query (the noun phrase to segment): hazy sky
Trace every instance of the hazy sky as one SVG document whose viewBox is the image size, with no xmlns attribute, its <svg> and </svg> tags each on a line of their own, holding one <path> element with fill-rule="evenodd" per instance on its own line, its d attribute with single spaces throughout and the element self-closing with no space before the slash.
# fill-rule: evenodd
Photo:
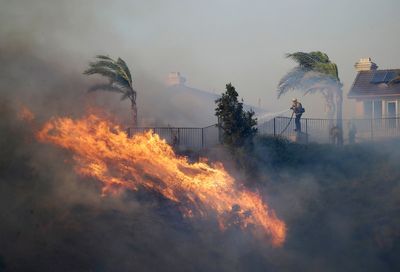
<svg viewBox="0 0 400 272">
<path fill-rule="evenodd" d="M 327 53 L 333 62 L 337 62 L 346 95 L 356 73 L 353 66 L 360 57 L 371 57 L 382 68 L 400 68 L 400 39 L 398 35 L 400 0 L 329 0 L 294 0 L 266 1 L 209 0 L 195 1 L 184 0 L 102 1 L 12 1 L 0 0 L 0 39 L 18 39 L 29 37 L 33 45 L 44 58 L 68 57 L 70 62 L 76 62 L 76 72 L 80 73 L 89 60 L 99 52 L 124 58 L 132 68 L 137 81 L 141 80 L 140 75 L 144 74 L 162 83 L 169 71 L 179 71 L 188 78 L 187 85 L 220 93 L 227 82 L 232 82 L 246 102 L 254 104 L 261 98 L 262 106 L 271 110 L 279 110 L 286 107 L 291 97 L 300 95 L 290 94 L 277 101 L 275 92 L 279 79 L 295 65 L 283 56 L 287 52 L 320 50 Z M 318 99 L 305 98 L 305 108 L 311 109 L 313 103 L 321 104 Z M 345 100 L 345 112 L 351 112 L 351 105 Z"/>
</svg>

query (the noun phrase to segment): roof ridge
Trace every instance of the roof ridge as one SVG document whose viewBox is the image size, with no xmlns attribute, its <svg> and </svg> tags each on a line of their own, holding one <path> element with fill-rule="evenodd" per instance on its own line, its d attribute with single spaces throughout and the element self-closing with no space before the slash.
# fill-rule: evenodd
<svg viewBox="0 0 400 272">
<path fill-rule="evenodd" d="M 387 69 L 379 69 L 374 71 L 388 71 L 391 70 L 389 71 L 397 70 L 395 71 L 400 71 L 400 68 L 391 68 Z"/>
<path fill-rule="evenodd" d="M 373 72 L 371 73 L 386 71 L 400 71 L 400 68 L 391 68 L 389 69 L 385 69 L 369 70 L 360 71 L 357 73 L 369 73 Z"/>
</svg>

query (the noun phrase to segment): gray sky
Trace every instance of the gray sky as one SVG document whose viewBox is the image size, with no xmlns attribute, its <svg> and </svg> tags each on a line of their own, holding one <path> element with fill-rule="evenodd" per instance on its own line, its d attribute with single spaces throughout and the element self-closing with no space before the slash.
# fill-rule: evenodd
<svg viewBox="0 0 400 272">
<path fill-rule="evenodd" d="M 141 80 L 140 75 L 145 74 L 149 78 L 162 82 L 169 71 L 179 71 L 189 80 L 187 85 L 220 93 L 227 82 L 232 82 L 246 102 L 256 104 L 261 97 L 263 107 L 272 110 L 280 110 L 286 107 L 292 97 L 302 95 L 290 94 L 277 101 L 275 92 L 279 79 L 295 65 L 283 57 L 287 52 L 320 50 L 328 54 L 332 61 L 337 63 L 346 94 L 356 74 L 353 65 L 361 57 L 371 57 L 382 68 L 400 68 L 399 54 L 400 40 L 398 35 L 400 0 L 334 0 L 291 0 L 269 1 L 206 0 L 198 1 L 181 0 L 111 1 L 12 1 L 0 0 L 0 39 L 19 39 L 30 37 L 33 46 L 45 58 L 68 57 L 68 61 L 76 63 L 76 72 L 80 73 L 90 59 L 99 52 L 124 58 L 132 68 L 137 81 Z M 303 98 L 306 109 L 321 108 L 319 98 Z M 345 100 L 345 113 L 351 113 L 351 105 Z M 307 111 L 314 116 L 319 113 L 314 110 Z"/>
</svg>

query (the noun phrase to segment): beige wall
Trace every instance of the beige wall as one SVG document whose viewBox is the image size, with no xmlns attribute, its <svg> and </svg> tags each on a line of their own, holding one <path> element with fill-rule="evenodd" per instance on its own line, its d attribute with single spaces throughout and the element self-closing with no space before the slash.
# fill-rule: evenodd
<svg viewBox="0 0 400 272">
<path fill-rule="evenodd" d="M 355 100 L 355 117 L 358 118 L 363 118 L 364 116 L 364 106 L 363 101 L 361 101 L 357 100 L 356 102 Z"/>
</svg>

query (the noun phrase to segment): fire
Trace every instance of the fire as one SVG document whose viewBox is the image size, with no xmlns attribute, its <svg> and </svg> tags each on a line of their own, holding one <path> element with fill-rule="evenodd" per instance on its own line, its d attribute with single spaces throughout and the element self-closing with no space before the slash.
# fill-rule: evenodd
<svg viewBox="0 0 400 272">
<path fill-rule="evenodd" d="M 104 193 L 118 187 L 136 191 L 139 186 L 158 192 L 168 199 L 179 204 L 185 217 L 204 216 L 216 214 L 220 227 L 225 229 L 232 225 L 237 225 L 242 228 L 248 228 L 256 234 L 260 234 L 264 237 L 268 237 L 274 246 L 281 246 L 285 240 L 286 230 L 285 223 L 277 218 L 274 212 L 262 200 L 259 194 L 239 187 L 225 169 L 221 163 L 210 165 L 205 161 L 190 163 L 187 158 L 176 155 L 171 147 L 155 133 L 149 132 L 135 135 L 131 138 L 118 126 L 93 114 L 91 114 L 81 119 L 75 120 L 68 118 L 56 118 L 47 122 L 37 134 L 37 139 L 43 142 L 48 142 L 72 151 L 76 170 L 80 175 L 92 177 L 102 182 Z"/>
</svg>

